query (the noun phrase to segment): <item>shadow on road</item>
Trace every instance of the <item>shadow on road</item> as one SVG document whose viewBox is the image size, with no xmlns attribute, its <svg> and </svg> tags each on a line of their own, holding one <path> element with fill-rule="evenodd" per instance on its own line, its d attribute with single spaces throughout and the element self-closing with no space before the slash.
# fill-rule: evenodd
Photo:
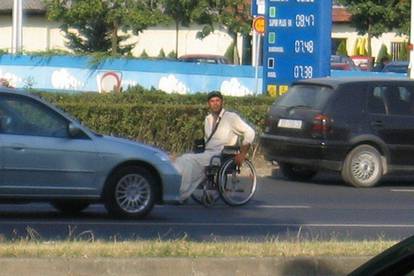
<svg viewBox="0 0 414 276">
<path fill-rule="evenodd" d="M 308 181 L 300 182 L 296 182 L 299 183 L 314 184 L 319 185 L 336 186 L 355 188 L 344 182 L 341 177 L 339 172 L 333 172 L 325 171 L 323 172 L 319 172 L 315 177 Z M 414 173 L 406 173 L 399 175 L 394 174 L 386 175 L 383 178 L 378 184 L 377 186 L 370 188 L 373 189 L 380 187 L 391 187 L 412 186 L 414 190 Z M 291 181 L 281 175 L 278 169 L 273 169 L 271 175 L 266 177 L 278 181 L 285 181 L 295 183 L 294 181 Z"/>
<path fill-rule="evenodd" d="M 336 268 L 331 266 L 333 265 L 323 261 L 318 261 L 316 258 L 312 259 L 296 258 L 284 263 L 281 269 L 281 275 L 332 275 L 330 276 L 337 275 L 345 275 L 348 273 L 337 267 Z"/>
</svg>

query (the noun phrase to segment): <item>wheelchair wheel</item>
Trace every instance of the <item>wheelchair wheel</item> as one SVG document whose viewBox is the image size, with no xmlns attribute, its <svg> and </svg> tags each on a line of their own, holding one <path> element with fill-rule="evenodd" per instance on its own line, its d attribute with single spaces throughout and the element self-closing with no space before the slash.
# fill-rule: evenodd
<svg viewBox="0 0 414 276">
<path fill-rule="evenodd" d="M 207 183 L 203 181 L 191 195 L 191 198 L 196 202 L 207 207 L 209 207 L 213 205 L 220 197 L 217 191 L 218 190 L 212 190 L 207 188 Z"/>
<path fill-rule="evenodd" d="M 219 173 L 219 189 L 221 197 L 225 203 L 231 206 L 238 206 L 246 204 L 250 200 L 254 194 L 256 189 L 256 184 L 257 180 L 255 168 L 251 162 L 247 160 L 239 167 L 235 164 L 234 159 L 229 159 L 223 164 L 221 169 Z"/>
</svg>

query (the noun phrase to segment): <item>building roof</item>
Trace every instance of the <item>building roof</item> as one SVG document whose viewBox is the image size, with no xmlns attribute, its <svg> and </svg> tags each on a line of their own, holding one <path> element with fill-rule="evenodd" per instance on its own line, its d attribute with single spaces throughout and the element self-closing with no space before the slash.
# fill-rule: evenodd
<svg viewBox="0 0 414 276">
<path fill-rule="evenodd" d="M 351 20 L 352 15 L 348 12 L 346 8 L 339 6 L 334 6 L 332 10 L 332 22 L 335 23 L 349 23 Z"/>
<path fill-rule="evenodd" d="M 26 12 L 35 13 L 45 13 L 46 11 L 46 7 L 42 0 L 23 0 L 22 2 L 24 11 Z M 0 13 L 5 14 L 10 14 L 13 8 L 13 6 L 14 0 L 1 0 L 0 3 Z"/>
</svg>

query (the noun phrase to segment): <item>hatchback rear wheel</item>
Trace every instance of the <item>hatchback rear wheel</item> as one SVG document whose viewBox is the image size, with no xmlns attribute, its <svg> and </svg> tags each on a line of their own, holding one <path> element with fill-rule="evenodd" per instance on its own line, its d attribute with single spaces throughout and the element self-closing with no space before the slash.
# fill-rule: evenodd
<svg viewBox="0 0 414 276">
<path fill-rule="evenodd" d="M 317 172 L 317 170 L 301 165 L 298 165 L 282 162 L 278 162 L 279 164 L 281 174 L 290 180 L 297 181 L 304 181 L 309 180 L 315 176 Z"/>
<path fill-rule="evenodd" d="M 383 168 L 382 164 L 381 155 L 377 149 L 372 146 L 368 145 L 360 145 L 351 150 L 345 159 L 341 173 L 343 180 L 348 183 L 356 187 L 373 187 L 378 183 L 382 176 L 383 172 Z"/>
<path fill-rule="evenodd" d="M 154 176 L 147 170 L 141 167 L 132 166 L 123 168 L 116 172 L 110 180 L 105 192 L 105 206 L 110 214 L 117 218 L 141 218 L 148 214 L 152 209 L 155 203 L 155 186 L 156 184 Z"/>
</svg>

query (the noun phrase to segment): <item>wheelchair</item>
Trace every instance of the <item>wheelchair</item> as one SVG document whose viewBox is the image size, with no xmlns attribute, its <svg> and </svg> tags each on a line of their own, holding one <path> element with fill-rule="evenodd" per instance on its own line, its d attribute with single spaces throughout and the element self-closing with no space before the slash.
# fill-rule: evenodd
<svg viewBox="0 0 414 276">
<path fill-rule="evenodd" d="M 236 165 L 234 158 L 235 155 L 239 153 L 239 147 L 225 147 L 221 153 L 221 155 L 213 156 L 210 160 L 210 164 L 205 169 L 205 179 L 196 189 L 191 196 L 193 200 L 207 207 L 211 206 L 221 198 L 228 206 L 240 206 L 248 203 L 253 196 L 256 190 L 257 178 L 255 168 L 251 161 L 246 159 L 241 166 Z"/>
</svg>

